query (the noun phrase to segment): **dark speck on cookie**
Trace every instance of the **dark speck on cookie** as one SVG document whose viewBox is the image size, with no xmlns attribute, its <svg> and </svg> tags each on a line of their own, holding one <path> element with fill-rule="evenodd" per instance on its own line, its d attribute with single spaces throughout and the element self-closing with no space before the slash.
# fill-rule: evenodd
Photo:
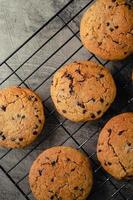
<svg viewBox="0 0 133 200">
<path fill-rule="evenodd" d="M 115 30 L 112 28 L 110 28 L 110 31 L 113 32 Z"/>
<path fill-rule="evenodd" d="M 83 103 L 77 102 L 77 105 L 82 108 L 85 108 L 85 105 Z"/>
<path fill-rule="evenodd" d="M 56 160 L 52 160 L 54 161 L 51 161 L 52 166 L 56 166 L 55 165 L 57 161 Z"/>
<path fill-rule="evenodd" d="M 53 179 L 52 177 L 51 182 L 54 182 L 54 178 Z"/>
<path fill-rule="evenodd" d="M 1 107 L 0 105 L 1 110 L 5 112 L 6 110 L 6 106 L 2 105 Z"/>
<path fill-rule="evenodd" d="M 63 113 L 67 113 L 67 111 L 66 110 L 62 110 Z"/>
<path fill-rule="evenodd" d="M 103 103 L 104 103 L 104 99 L 102 98 L 100 98 L 100 102 Z"/>
<path fill-rule="evenodd" d="M 34 130 L 33 135 L 37 135 L 38 133 L 39 132 L 35 131 Z"/>
<path fill-rule="evenodd" d="M 73 78 L 71 74 L 66 74 L 65 77 L 70 80 L 73 80 Z"/>
<path fill-rule="evenodd" d="M 112 133 L 112 129 L 110 129 L 112 128 L 108 129 L 108 133 L 111 134 Z"/>
<path fill-rule="evenodd" d="M 92 119 L 95 119 L 96 117 L 92 112 L 90 115 Z"/>
<path fill-rule="evenodd" d="M 23 141 L 23 138 L 19 138 L 19 141 Z"/>
<path fill-rule="evenodd" d="M 100 109 L 98 112 L 97 110 L 97 114 L 100 115 L 102 111 Z"/>
<path fill-rule="evenodd" d="M 121 136 L 125 131 L 126 130 L 123 130 L 119 131 L 118 135 Z"/>
<path fill-rule="evenodd" d="M 38 120 L 41 125 L 42 121 L 39 119 L 40 120 Z"/>
</svg>

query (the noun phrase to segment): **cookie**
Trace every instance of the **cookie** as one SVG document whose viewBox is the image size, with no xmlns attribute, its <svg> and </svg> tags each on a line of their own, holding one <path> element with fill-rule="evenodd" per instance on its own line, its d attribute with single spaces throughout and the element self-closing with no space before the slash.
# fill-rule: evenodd
<svg viewBox="0 0 133 200">
<path fill-rule="evenodd" d="M 51 96 L 57 110 L 61 115 L 70 120 L 77 122 L 82 121 L 95 120 L 101 117 L 107 110 L 110 106 L 114 99 L 116 95 L 116 87 L 113 79 L 110 73 L 106 68 L 91 61 L 78 61 L 80 62 L 75 62 L 65 66 L 58 70 L 54 76 L 53 81 L 51 88 Z"/>
<path fill-rule="evenodd" d="M 29 89 L 17 87 L 8 87 L 10 88 L 1 89 L 0 92 L 0 146 L 11 148 L 19 148 L 24 147 L 28 145 L 34 141 L 41 131 L 43 127 L 45 119 L 44 114 L 43 107 L 42 103 L 40 99 L 34 92 Z"/>
<path fill-rule="evenodd" d="M 104 169 L 114 177 L 117 179 L 133 179 L 133 113 L 124 113 L 114 117 L 110 120 L 107 123 L 101 132 L 98 140 L 97 151 L 97 155 L 100 162 Z"/>
<path fill-rule="evenodd" d="M 83 44 L 89 51 L 102 58 L 108 60 L 120 60 L 125 58 L 129 55 L 133 53 L 133 2 L 129 0 L 98 0 L 88 9 L 81 20 L 80 33 L 81 40 Z"/>
<path fill-rule="evenodd" d="M 93 180 L 92 172 L 90 163 L 86 155 L 83 154 L 77 150 L 70 147 L 65 147 L 57 146 L 59 147 L 54 147 L 46 150 L 40 155 L 39 156 L 33 164 L 30 171 L 29 176 L 29 180 L 30 186 L 34 196 L 35 196 L 36 200 L 85 200 L 91 191 Z"/>
</svg>

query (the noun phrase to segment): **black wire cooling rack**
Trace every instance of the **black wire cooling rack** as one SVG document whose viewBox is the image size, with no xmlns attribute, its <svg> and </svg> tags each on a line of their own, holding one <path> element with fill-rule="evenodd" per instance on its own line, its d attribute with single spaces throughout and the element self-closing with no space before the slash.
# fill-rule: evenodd
<svg viewBox="0 0 133 200">
<path fill-rule="evenodd" d="M 121 62 L 114 62 L 104 61 L 85 50 L 80 41 L 79 34 L 79 26 L 81 17 L 84 12 L 94 1 L 92 0 L 70 0 L 65 6 L 48 21 L 7 58 L 0 64 L 0 73 L 2 77 L 1 86 L 2 87 L 15 84 L 31 88 L 38 93 L 43 99 L 46 116 L 46 124 L 43 132 L 32 145 L 22 150 L 14 149 L 0 149 L 0 168 L 2 171 L 10 180 L 23 197 L 23 199 L 29 200 L 34 199 L 30 190 L 28 182 L 28 173 L 31 165 L 35 158 L 45 149 L 57 145 L 70 145 L 85 152 L 91 159 L 94 173 L 94 184 L 92 192 L 88 199 L 91 200 L 133 200 L 133 182 L 129 181 L 117 181 L 114 179 L 103 170 L 96 158 L 96 146 L 99 133 L 104 124 L 113 116 L 125 111 L 133 111 L 133 97 L 131 75 L 133 61 L 131 56 L 127 59 Z M 94 60 L 108 68 L 114 76 L 117 86 L 117 97 L 114 103 L 106 114 L 100 120 L 93 122 L 77 123 L 73 123 L 63 118 L 56 112 L 52 103 L 49 91 L 51 80 L 53 75 L 62 65 L 75 60 L 81 60 L 83 59 Z M 1 200 L 10 200 L 5 198 Z"/>
</svg>

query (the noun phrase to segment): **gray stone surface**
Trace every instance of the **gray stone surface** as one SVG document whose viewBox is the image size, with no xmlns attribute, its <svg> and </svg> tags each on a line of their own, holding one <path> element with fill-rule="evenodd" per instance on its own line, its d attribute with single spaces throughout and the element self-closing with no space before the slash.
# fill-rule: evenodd
<svg viewBox="0 0 133 200">
<path fill-rule="evenodd" d="M 46 22 L 62 8 L 68 1 L 69 0 L 57 0 L 59 1 L 53 0 L 22 0 L 9 0 L 11 1 L 4 0 L 0 0 L 0 28 L 1 26 L 0 33 L 0 42 L 2 49 L 1 47 L 0 56 L 0 62 L 16 49 L 19 46 L 39 28 Z M 37 39 L 35 44 L 38 43 Z"/>
<path fill-rule="evenodd" d="M 1 179 L 0 184 L 0 199 L 3 200 L 15 200 L 19 199 L 20 200 L 26 200 L 26 199 L 19 191 L 10 180 L 3 172 L 0 168 L 0 181 Z"/>
<path fill-rule="evenodd" d="M 96 146 L 99 133 L 105 122 L 118 113 L 128 111 L 133 111 L 133 101 L 131 100 L 133 92 L 133 87 L 131 79 L 131 74 L 133 63 L 133 57 L 131 56 L 126 60 L 119 62 L 107 62 L 99 58 L 95 57 L 84 48 L 81 43 L 79 37 L 79 26 L 81 17 L 90 4 L 91 0 L 73 0 L 73 2 L 67 7 L 22 48 L 15 54 L 4 64 L 0 68 L 0 87 L 3 87 L 13 85 L 29 86 L 41 96 L 44 102 L 46 117 L 46 124 L 42 133 L 33 144 L 22 150 L 17 149 L 13 150 L 0 148 L 0 164 L 23 191 L 31 200 L 34 200 L 29 187 L 28 180 L 28 174 L 30 167 L 35 159 L 43 150 L 56 145 L 69 145 L 77 148 L 87 153 L 91 159 L 94 172 L 94 184 L 93 191 L 89 199 L 96 200 L 106 200 L 124 184 L 123 182 L 119 183 L 113 179 L 106 181 L 106 178 L 110 176 L 102 170 L 98 162 L 96 156 Z M 50 85 L 54 72 L 64 64 L 77 60 L 81 60 L 84 59 L 90 59 L 102 64 L 110 70 L 114 77 L 117 85 L 117 97 L 114 103 L 109 110 L 101 119 L 95 122 L 77 123 L 70 122 L 62 117 L 56 112 L 50 96 Z M 11 53 L 39 28 L 46 22 L 68 2 L 68 0 L 20 0 L 0 0 L 0 23 L 1 27 L 0 34 L 0 42 L 1 46 L 0 57 L 0 62 Z M 0 172 L 0 200 L 18 200 L 25 199 L 11 182 L 6 175 Z M 132 188 L 133 184 L 131 183 L 121 190 L 126 199 L 128 197 L 132 198 L 133 189 Z M 119 192 L 118 195 L 114 196 L 113 200 L 122 200 L 124 199 Z M 70 21 L 67 26 L 64 24 Z M 104 187 L 100 187 L 102 183 Z M 80 12 L 81 8 L 84 11 Z"/>
</svg>

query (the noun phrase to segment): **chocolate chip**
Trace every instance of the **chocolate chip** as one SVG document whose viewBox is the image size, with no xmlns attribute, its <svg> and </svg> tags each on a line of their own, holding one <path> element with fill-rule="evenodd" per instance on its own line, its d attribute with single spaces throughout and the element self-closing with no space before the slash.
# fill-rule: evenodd
<svg viewBox="0 0 133 200">
<path fill-rule="evenodd" d="M 14 116 L 13 118 L 12 116 L 12 120 L 15 120 Z"/>
<path fill-rule="evenodd" d="M 127 53 L 128 52 L 124 52 L 125 56 Z"/>
<path fill-rule="evenodd" d="M 104 103 L 104 99 L 102 98 L 100 98 L 100 102 L 103 103 Z"/>
<path fill-rule="evenodd" d="M 115 26 L 115 29 L 118 29 L 119 27 L 120 26 Z"/>
<path fill-rule="evenodd" d="M 54 178 L 53 179 L 52 177 L 51 182 L 54 182 Z"/>
<path fill-rule="evenodd" d="M 23 141 L 23 138 L 19 138 L 19 141 Z"/>
<path fill-rule="evenodd" d="M 116 0 L 112 0 L 112 2 L 116 2 Z"/>
<path fill-rule="evenodd" d="M 108 6 L 109 9 L 113 7 L 112 6 Z"/>
<path fill-rule="evenodd" d="M 101 150 L 100 148 L 98 151 L 99 153 L 103 151 Z"/>
<path fill-rule="evenodd" d="M 108 129 L 108 133 L 111 134 L 112 133 L 112 129 Z"/>
<path fill-rule="evenodd" d="M 24 119 L 25 117 L 25 115 L 24 115 L 20 118 Z"/>
<path fill-rule="evenodd" d="M 74 168 L 70 170 L 72 171 L 71 172 L 75 171 L 75 168 Z"/>
<path fill-rule="evenodd" d="M 71 82 L 69 85 L 70 91 L 69 89 L 70 94 L 73 94 L 74 92 L 73 88 L 74 88 L 73 84 Z"/>
<path fill-rule="evenodd" d="M 38 114 L 37 116 L 36 114 L 35 117 L 39 118 Z"/>
<path fill-rule="evenodd" d="M 51 161 L 52 166 L 55 166 L 56 162 L 54 159 L 53 161 Z"/>
<path fill-rule="evenodd" d="M 52 200 L 54 199 L 54 195 L 53 195 L 49 198 Z"/>
<path fill-rule="evenodd" d="M 42 171 L 44 170 L 38 170 L 39 175 L 41 176 L 42 175 Z"/>
<path fill-rule="evenodd" d="M 71 161 L 70 160 L 70 158 L 67 158 L 67 162 Z"/>
<path fill-rule="evenodd" d="M 82 108 L 83 108 L 84 110 L 85 106 L 83 103 L 77 102 L 77 105 Z"/>
<path fill-rule="evenodd" d="M 67 111 L 66 110 L 62 110 L 63 113 L 67 113 Z"/>
<path fill-rule="evenodd" d="M 1 140 L 5 140 L 6 138 L 1 130 L 0 135 Z"/>
<path fill-rule="evenodd" d="M 101 46 L 102 44 L 102 42 L 98 42 L 98 46 Z"/>
<path fill-rule="evenodd" d="M 73 80 L 73 78 L 71 74 L 66 74 L 65 77 L 69 80 Z"/>
<path fill-rule="evenodd" d="M 113 32 L 115 30 L 112 28 L 110 28 L 110 31 Z"/>
<path fill-rule="evenodd" d="M 41 125 L 42 121 L 39 119 L 40 120 L 38 120 Z"/>
<path fill-rule="evenodd" d="M 7 138 L 3 135 L 1 135 L 1 139 L 4 140 Z"/>
<path fill-rule="evenodd" d="M 99 78 L 103 78 L 104 76 L 104 74 L 99 74 Z"/>
<path fill-rule="evenodd" d="M 123 131 L 119 131 L 118 135 L 121 136 L 124 132 L 126 130 L 121 130 Z"/>
<path fill-rule="evenodd" d="M 110 166 L 113 164 L 110 162 L 106 163 Z"/>
<path fill-rule="evenodd" d="M 36 99 L 35 97 L 34 101 L 38 101 L 37 97 Z"/>
<path fill-rule="evenodd" d="M 2 105 L 1 107 L 0 105 L 1 111 L 2 109 L 5 113 L 6 109 L 6 106 Z"/>
<path fill-rule="evenodd" d="M 106 103 L 106 106 L 109 106 L 109 103 Z"/>
<path fill-rule="evenodd" d="M 17 99 L 19 96 L 20 95 L 16 95 Z"/>
<path fill-rule="evenodd" d="M 100 115 L 102 111 L 100 109 L 98 112 L 97 110 L 97 114 Z"/>
<path fill-rule="evenodd" d="M 130 147 L 132 144 L 129 142 L 127 142 L 127 145 Z"/>
<path fill-rule="evenodd" d="M 107 26 L 111 25 L 109 24 L 111 23 L 107 22 Z"/>
<path fill-rule="evenodd" d="M 33 135 L 37 135 L 38 133 L 39 132 L 35 131 L 34 130 Z"/>
<path fill-rule="evenodd" d="M 104 163 L 105 166 L 107 166 L 106 160 Z"/>
<path fill-rule="evenodd" d="M 92 119 L 95 119 L 96 117 L 92 112 L 90 115 Z"/>
<path fill-rule="evenodd" d="M 17 118 L 20 118 L 22 116 L 19 114 L 17 114 Z"/>
<path fill-rule="evenodd" d="M 34 97 L 35 96 L 28 96 L 28 100 L 31 101 Z"/>
<path fill-rule="evenodd" d="M 57 103 L 60 103 L 61 101 L 60 102 L 57 98 Z"/>
<path fill-rule="evenodd" d="M 75 188 L 74 186 L 74 190 L 78 190 L 79 189 L 77 185 Z"/>
<path fill-rule="evenodd" d="M 94 102 L 96 101 L 94 98 L 90 99 Z"/>
<path fill-rule="evenodd" d="M 83 113 L 84 115 L 87 111 L 85 108 L 83 111 Z"/>
</svg>

